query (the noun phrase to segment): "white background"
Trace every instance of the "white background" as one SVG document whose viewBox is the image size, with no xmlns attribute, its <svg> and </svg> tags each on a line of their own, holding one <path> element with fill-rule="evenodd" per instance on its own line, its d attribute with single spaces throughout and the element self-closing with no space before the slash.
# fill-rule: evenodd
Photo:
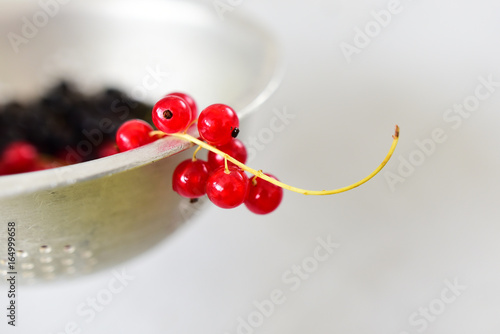
<svg viewBox="0 0 500 334">
<path fill-rule="evenodd" d="M 392 160 L 376 178 L 349 193 L 326 197 L 310 197 L 287 192 L 279 210 L 267 216 L 255 216 L 243 207 L 227 211 L 209 205 L 157 248 L 115 268 L 70 282 L 23 288 L 20 299 L 19 327 L 7 333 L 61 333 L 72 321 L 85 333 L 204 333 L 209 334 L 266 333 L 497 333 L 500 329 L 500 262 L 498 197 L 500 153 L 499 119 L 500 86 L 454 129 L 443 117 L 448 109 L 474 95 L 480 76 L 500 83 L 498 35 L 500 4 L 490 1 L 457 1 L 401 0 L 398 14 L 392 14 L 390 22 L 348 61 L 341 50 L 341 42 L 353 44 L 357 28 L 364 29 L 374 18 L 372 12 L 387 9 L 388 1 L 329 1 L 233 0 L 233 10 L 223 13 L 227 21 L 237 12 L 251 16 L 272 31 L 282 43 L 287 57 L 287 71 L 279 90 L 251 117 L 252 125 L 242 130 L 242 140 L 261 135 L 271 125 L 275 110 L 285 110 L 295 118 L 267 142 L 249 165 L 273 173 L 286 183 L 309 189 L 330 189 L 350 184 L 365 176 L 379 164 L 389 148 L 395 123 L 401 125 L 401 141 Z M 76 312 L 78 305 L 106 289 L 115 269 L 134 277 L 90 323 Z M 313 270 L 295 291 L 281 276 L 313 255 L 319 239 L 330 238 L 341 245 Z M 286 299 L 254 327 L 242 328 L 241 321 L 258 312 L 254 302 L 269 299 L 272 290 L 280 290 Z M 441 128 L 446 140 L 423 156 L 416 142 L 428 140 L 435 129 Z M 392 188 L 386 179 L 412 157 L 420 163 Z M 456 295 L 446 290 L 447 282 L 459 284 L 462 289 Z M 428 320 L 420 314 L 430 307 Z M 443 298 L 453 296 L 454 301 L 445 303 Z"/>
</svg>

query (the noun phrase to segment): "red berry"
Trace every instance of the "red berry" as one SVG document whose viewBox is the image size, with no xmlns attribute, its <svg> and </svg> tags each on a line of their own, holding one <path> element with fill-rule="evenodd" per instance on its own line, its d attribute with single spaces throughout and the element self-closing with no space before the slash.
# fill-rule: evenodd
<svg viewBox="0 0 500 334">
<path fill-rule="evenodd" d="M 191 111 L 187 102 L 179 97 L 175 96 L 166 96 L 157 102 L 153 108 L 152 115 L 153 122 L 158 129 L 168 134 L 178 133 L 186 129 L 191 122 Z"/>
<path fill-rule="evenodd" d="M 253 176 L 249 182 L 249 190 L 245 202 L 244 202 L 247 208 L 254 213 L 259 214 L 267 214 L 273 211 L 278 207 L 281 202 L 283 195 L 283 189 L 267 181 L 260 178 L 255 178 L 255 180 Z M 277 180 L 277 178 L 270 174 L 265 174 L 268 176 Z"/>
<path fill-rule="evenodd" d="M 17 141 L 11 143 L 5 148 L 1 157 L 3 173 L 7 174 L 11 174 L 22 173 L 31 171 L 35 170 L 35 169 L 39 156 L 37 149 L 31 143 L 23 141 Z"/>
<path fill-rule="evenodd" d="M 229 155 L 237 160 L 242 163 L 246 163 L 247 157 L 247 153 L 246 149 L 244 145 L 241 141 L 237 139 L 233 139 L 228 143 L 221 146 L 217 146 L 218 149 Z M 225 165 L 224 157 L 213 152 L 209 150 L 208 157 L 208 163 L 211 170 L 214 170 L 220 167 Z M 228 161 L 228 166 L 236 166 L 232 162 Z"/>
<path fill-rule="evenodd" d="M 7 175 L 9 175 L 10 174 L 6 167 L 3 163 L 4 162 L 0 161 L 0 176 Z"/>
<path fill-rule="evenodd" d="M 119 153 L 118 147 L 115 143 L 110 141 L 111 142 L 106 142 L 101 145 L 98 149 L 97 154 L 98 158 L 101 158 L 113 155 Z M 152 140 L 153 142 L 155 138 L 153 136 Z"/>
<path fill-rule="evenodd" d="M 224 167 L 222 167 L 214 171 L 208 178 L 206 190 L 208 198 L 216 205 L 222 208 L 233 208 L 238 206 L 243 203 L 246 197 L 248 188 L 248 178 L 241 168 L 231 167 L 229 169 L 229 174 L 227 174 Z"/>
<path fill-rule="evenodd" d="M 38 159 L 33 169 L 33 171 L 37 171 L 50 169 L 64 166 L 64 164 L 60 161 L 56 159 L 52 159 L 47 157 L 41 159 Z"/>
<path fill-rule="evenodd" d="M 54 158 L 62 162 L 66 165 L 76 164 L 81 162 L 83 161 L 83 157 L 79 154 L 78 155 L 76 147 L 72 147 L 68 145 L 66 149 L 65 150 L 61 150 L 57 152 L 54 154 Z"/>
<path fill-rule="evenodd" d="M 201 137 L 210 144 L 216 146 L 223 145 L 227 143 L 237 136 L 238 132 L 239 120 L 235 111 L 229 106 L 222 104 L 216 104 L 209 106 L 202 111 L 198 119 L 198 130 Z"/>
<path fill-rule="evenodd" d="M 126 151 L 145 145 L 154 141 L 154 138 L 149 135 L 150 132 L 154 130 L 151 125 L 146 122 L 142 120 L 137 119 L 133 119 L 125 122 L 121 125 L 116 134 L 116 142 L 118 149 L 122 152 Z"/>
<path fill-rule="evenodd" d="M 197 198 L 205 195 L 207 182 L 209 175 L 207 162 L 202 160 L 196 160 L 188 159 L 179 164 L 174 171 L 172 181 L 173 190 L 184 197 L 191 198 Z"/>
<path fill-rule="evenodd" d="M 191 121 L 193 121 L 197 118 L 198 114 L 198 111 L 197 106 L 194 100 L 190 95 L 180 92 L 175 92 L 167 95 L 165 96 L 176 96 L 182 99 L 186 102 L 189 107 L 191 111 Z"/>
</svg>

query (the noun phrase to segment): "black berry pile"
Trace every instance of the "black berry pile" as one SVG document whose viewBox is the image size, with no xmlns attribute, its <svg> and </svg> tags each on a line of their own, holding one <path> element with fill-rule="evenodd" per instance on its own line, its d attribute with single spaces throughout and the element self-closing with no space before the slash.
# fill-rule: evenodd
<svg viewBox="0 0 500 334">
<path fill-rule="evenodd" d="M 130 119 L 142 119 L 151 123 L 151 106 L 132 99 L 123 92 L 113 88 L 108 88 L 91 95 L 87 95 L 80 92 L 72 85 L 66 82 L 61 82 L 38 99 L 29 103 L 11 102 L 0 107 L 0 164 L 10 158 L 5 156 L 20 153 L 19 148 L 15 153 L 10 152 L 10 147 L 19 143 L 31 144 L 43 161 L 54 161 L 58 165 L 71 164 L 94 159 L 116 153 L 115 138 L 116 132 L 121 124 Z M 1 173 L 0 167 L 0 174 L 12 174 L 31 170 L 10 171 Z M 30 170 L 44 169 L 34 167 Z"/>
</svg>

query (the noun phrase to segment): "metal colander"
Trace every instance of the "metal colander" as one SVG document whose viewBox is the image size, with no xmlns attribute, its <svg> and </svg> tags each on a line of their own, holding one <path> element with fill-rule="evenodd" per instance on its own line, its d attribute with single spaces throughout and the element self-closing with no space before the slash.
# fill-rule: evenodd
<svg viewBox="0 0 500 334">
<path fill-rule="evenodd" d="M 154 89 L 148 90 L 144 99 L 153 102 L 166 92 L 176 90 L 189 92 L 201 107 L 214 103 L 230 104 L 241 117 L 260 106 L 276 87 L 282 74 L 281 62 L 275 41 L 268 32 L 234 12 L 230 20 L 221 20 L 211 5 L 203 6 L 199 2 L 157 1 L 75 1 L 60 7 L 58 12 L 30 43 L 21 46 L 19 53 L 3 52 L 0 68 L 0 79 L 7 88 L 0 97 L 24 99 L 36 95 L 66 74 L 84 84 L 84 89 L 98 89 L 104 85 L 113 85 L 132 94 L 141 91 L 145 69 L 166 65 L 169 76 Z M 141 253 L 157 244 L 200 209 L 200 205 L 181 198 L 171 190 L 171 175 L 176 165 L 191 153 L 182 152 L 192 145 L 173 138 L 165 138 L 144 147 L 101 159 L 45 171 L 0 177 L 0 274 L 2 283 L 9 270 L 7 252 L 7 222 L 16 222 L 16 271 L 22 283 L 74 277 L 114 265 Z M 11 31 L 19 30 L 19 18 L 40 10 L 37 0 L 22 3 L 10 2 L 0 5 L 0 34 L 4 36 Z M 49 72 L 44 61 L 62 53 L 76 57 L 63 57 L 64 61 L 52 62 Z M 1 39 L 0 48 L 10 51 L 9 40 Z"/>
</svg>

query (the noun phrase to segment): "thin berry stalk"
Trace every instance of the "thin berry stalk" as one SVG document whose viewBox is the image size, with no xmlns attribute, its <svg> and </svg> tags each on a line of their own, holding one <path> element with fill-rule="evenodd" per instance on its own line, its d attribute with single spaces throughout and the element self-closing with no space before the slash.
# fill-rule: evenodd
<svg viewBox="0 0 500 334">
<path fill-rule="evenodd" d="M 248 172 L 273 184 L 287 190 L 306 195 L 330 195 L 345 192 L 357 187 L 365 183 L 375 176 L 376 174 L 380 172 L 390 159 L 397 145 L 399 138 L 399 127 L 396 125 L 392 144 L 388 153 L 380 165 L 371 173 L 366 177 L 359 181 L 348 186 L 331 190 L 322 190 L 320 191 L 303 189 L 291 186 L 265 175 L 262 170 L 255 170 L 238 161 L 229 155 L 210 145 L 186 133 L 179 133 L 169 134 L 172 136 L 186 140 L 198 145 L 206 149 L 222 156 L 226 159 Z M 159 133 L 155 131 L 151 133 Z"/>
</svg>

